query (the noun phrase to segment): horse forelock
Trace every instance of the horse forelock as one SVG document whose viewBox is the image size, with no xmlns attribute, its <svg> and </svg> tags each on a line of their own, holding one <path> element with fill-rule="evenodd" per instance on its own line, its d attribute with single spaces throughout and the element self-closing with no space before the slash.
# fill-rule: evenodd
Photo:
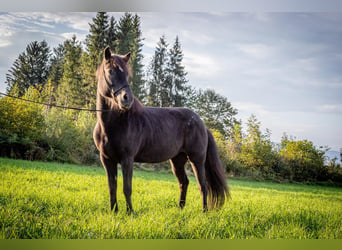
<svg viewBox="0 0 342 250">
<path fill-rule="evenodd" d="M 126 63 L 121 56 L 115 55 L 112 56 L 112 61 L 113 65 L 119 67 L 119 69 L 124 71 L 129 77 L 132 77 L 132 69 L 129 63 Z"/>
<path fill-rule="evenodd" d="M 130 78 L 132 78 L 132 68 L 130 64 L 125 62 L 121 56 L 117 55 L 112 55 L 110 62 L 115 67 L 119 67 L 119 69 L 124 71 L 128 76 Z M 107 63 L 105 59 L 104 58 L 100 66 L 97 68 L 96 73 L 96 79 L 99 80 L 102 75 L 103 77 L 104 71 L 105 70 L 103 70 L 106 63 Z"/>
</svg>

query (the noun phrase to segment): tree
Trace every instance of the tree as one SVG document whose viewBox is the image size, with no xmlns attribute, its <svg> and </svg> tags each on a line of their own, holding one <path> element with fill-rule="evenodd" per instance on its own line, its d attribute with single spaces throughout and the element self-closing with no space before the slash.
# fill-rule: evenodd
<svg viewBox="0 0 342 250">
<path fill-rule="evenodd" d="M 82 106 L 86 103 L 85 96 L 85 89 L 83 84 L 82 77 L 83 73 L 81 69 L 81 64 L 82 50 L 81 45 L 79 41 L 77 41 L 75 34 L 71 39 L 64 41 L 64 47 L 65 51 L 64 56 L 65 60 L 63 66 L 63 75 L 60 87 L 59 88 L 59 103 L 66 106 Z"/>
<path fill-rule="evenodd" d="M 134 93 L 137 98 L 141 100 L 145 99 L 146 95 L 145 83 L 144 74 L 143 56 L 142 51 L 143 43 L 142 32 L 140 26 L 141 26 L 140 17 L 136 14 L 133 18 L 134 40 L 134 46 L 131 51 L 130 49 L 131 55 L 131 63 L 133 71 L 131 84 L 133 93 Z"/>
<path fill-rule="evenodd" d="M 89 23 L 90 28 L 89 33 L 86 37 L 85 44 L 87 53 L 83 53 L 82 60 L 83 84 L 84 92 L 87 105 L 93 108 L 95 107 L 96 99 L 96 95 L 97 83 L 95 73 L 97 68 L 101 63 L 103 58 L 103 54 L 104 48 L 108 45 L 112 43 L 115 35 L 115 20 L 111 18 L 111 22 L 109 25 L 108 16 L 106 12 L 98 12 L 95 18 L 92 19 L 92 23 Z"/>
<path fill-rule="evenodd" d="M 58 87 L 62 78 L 63 74 L 64 55 L 65 49 L 63 45 L 64 44 L 60 44 L 55 48 L 53 50 L 53 55 L 51 59 L 51 66 L 49 72 L 49 77 L 51 80 L 52 84 L 54 87 Z"/>
<path fill-rule="evenodd" d="M 50 65 L 49 64 L 50 50 L 46 41 L 44 40 L 41 42 L 35 41 L 30 43 L 26 48 L 24 52 L 19 55 L 8 72 L 10 72 L 6 75 L 7 91 L 10 92 L 16 87 L 19 96 L 22 96 L 29 87 L 32 86 L 38 89 L 38 86 L 42 86 L 46 83 L 49 69 Z"/>
<path fill-rule="evenodd" d="M 245 166 L 253 170 L 261 171 L 261 175 L 268 176 L 272 172 L 272 168 L 275 163 L 276 159 L 276 154 L 273 149 L 273 146 L 270 139 L 271 134 L 269 130 L 266 130 L 266 133 L 262 133 L 260 128 L 261 124 L 257 119 L 255 115 L 251 115 L 247 123 L 247 136 L 243 139 L 241 147 L 241 159 Z"/>
<path fill-rule="evenodd" d="M 109 26 L 106 33 L 106 37 L 107 45 L 113 48 L 116 47 L 117 41 L 117 24 L 115 19 L 112 15 L 109 22 Z"/>
<path fill-rule="evenodd" d="M 171 106 L 171 100 L 170 93 L 172 89 L 168 81 L 167 72 L 167 49 L 168 45 L 166 41 L 164 34 L 157 44 L 154 55 L 151 61 L 150 68 L 150 78 L 148 82 L 149 88 L 149 99 L 148 101 L 149 105 L 163 107 Z"/>
<path fill-rule="evenodd" d="M 125 54 L 129 52 L 133 52 L 135 32 L 133 26 L 133 15 L 130 13 L 126 12 L 119 20 L 117 28 L 117 38 L 118 40 L 115 48 L 114 49 L 115 53 L 120 54 Z"/>
<path fill-rule="evenodd" d="M 195 110 L 200 116 L 204 122 L 209 128 L 218 130 L 222 135 L 228 136 L 234 125 L 238 123 L 237 119 L 235 117 L 237 114 L 237 109 L 233 108 L 231 104 L 227 99 L 227 98 L 217 93 L 213 90 L 208 89 L 204 91 L 200 90 L 198 91 L 196 105 Z"/>
<path fill-rule="evenodd" d="M 228 145 L 228 156 L 234 160 L 240 160 L 242 141 L 243 140 L 242 133 L 242 128 L 240 124 L 235 124 L 233 127 L 231 135 L 229 136 Z"/>
<path fill-rule="evenodd" d="M 51 66 L 49 72 L 49 77 L 48 84 L 46 84 L 49 91 L 48 96 L 49 94 L 48 103 L 50 106 L 54 100 L 55 102 L 55 96 L 57 89 L 61 82 L 63 75 L 64 54 L 64 48 L 63 44 L 59 44 L 56 48 L 53 49 L 53 55 L 51 59 Z M 47 112 L 49 109 L 49 107 L 47 107 Z"/>
<path fill-rule="evenodd" d="M 142 62 L 143 58 L 142 51 L 142 34 L 140 26 L 141 25 L 140 18 L 137 14 L 133 15 L 130 13 L 125 13 L 123 17 L 120 18 L 117 28 L 117 41 L 115 51 L 118 54 L 125 54 L 129 52 L 131 53 L 130 62 L 132 69 L 132 77 L 130 80 L 130 84 L 133 92 L 138 99 L 144 99 L 146 94 L 145 87 L 145 82 L 143 78 L 143 66 Z"/>
<path fill-rule="evenodd" d="M 167 63 L 168 65 L 168 81 L 167 81 L 171 88 L 170 95 L 172 106 L 178 107 L 182 107 L 186 103 L 185 99 L 186 99 L 187 81 L 186 77 L 187 73 L 186 74 L 183 64 L 182 66 L 183 54 L 181 47 L 178 36 L 177 35 L 175 42 L 173 46 L 169 52 L 169 59 Z"/>
<path fill-rule="evenodd" d="M 109 44 L 108 37 L 109 39 L 108 32 L 108 26 L 109 28 L 108 20 L 108 16 L 106 12 L 98 12 L 95 18 L 92 19 L 93 22 L 89 24 L 90 26 L 89 34 L 87 35 L 86 40 L 85 42 L 87 51 L 89 55 L 89 59 L 91 60 L 91 65 L 93 69 L 95 69 L 101 64 L 103 56 L 103 51 L 105 47 Z"/>
</svg>

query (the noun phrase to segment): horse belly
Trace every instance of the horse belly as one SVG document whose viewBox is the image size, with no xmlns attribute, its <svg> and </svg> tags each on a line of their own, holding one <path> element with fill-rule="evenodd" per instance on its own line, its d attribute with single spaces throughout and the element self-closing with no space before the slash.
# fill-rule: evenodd
<svg viewBox="0 0 342 250">
<path fill-rule="evenodd" d="M 172 145 L 168 144 L 169 145 L 150 145 L 147 147 L 142 148 L 135 157 L 135 161 L 137 162 L 146 163 L 156 163 L 169 160 L 170 159 L 174 157 L 182 151 L 182 145 L 179 143 L 173 143 Z"/>
</svg>

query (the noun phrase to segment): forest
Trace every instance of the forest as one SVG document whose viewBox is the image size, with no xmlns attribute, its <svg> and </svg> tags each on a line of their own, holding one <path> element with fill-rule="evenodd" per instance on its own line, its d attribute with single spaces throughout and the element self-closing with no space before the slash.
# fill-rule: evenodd
<svg viewBox="0 0 342 250">
<path fill-rule="evenodd" d="M 75 35 L 54 48 L 50 48 L 46 41 L 32 41 L 13 63 L 6 76 L 7 94 L 22 99 L 17 99 L 6 96 L 0 97 L 0 156 L 22 159 L 95 165 L 100 165 L 98 154 L 92 139 L 92 132 L 96 122 L 96 112 L 67 109 L 73 107 L 88 109 L 95 109 L 97 83 L 95 73 L 102 60 L 104 48 L 109 45 L 114 53 L 121 54 L 131 53 L 132 74 L 130 84 L 133 93 L 144 105 L 159 107 L 187 107 L 198 113 L 208 128 L 212 131 L 218 146 L 222 163 L 228 176 L 285 182 L 326 183 L 342 186 L 342 167 L 335 161 L 326 162 L 325 154 L 328 148 L 314 145 L 310 140 L 298 140 L 294 137 L 284 134 L 279 144 L 272 142 L 270 130 L 262 131 L 260 121 L 253 113 L 245 125 L 237 119 L 238 110 L 232 106 L 227 97 L 223 96 L 211 89 L 200 89 L 188 81 L 186 69 L 183 64 L 183 53 L 180 40 L 177 36 L 170 44 L 162 33 L 148 66 L 143 65 L 142 47 L 144 41 L 140 18 L 137 14 L 125 13 L 117 20 L 105 12 L 99 12 L 89 23 L 89 32 L 84 41 L 79 41 Z M 136 167 L 147 168 L 168 168 L 168 162 L 156 165 L 137 164 Z M 57 108 L 56 104 L 65 109 Z M 47 104 L 42 105 L 33 102 Z"/>
</svg>

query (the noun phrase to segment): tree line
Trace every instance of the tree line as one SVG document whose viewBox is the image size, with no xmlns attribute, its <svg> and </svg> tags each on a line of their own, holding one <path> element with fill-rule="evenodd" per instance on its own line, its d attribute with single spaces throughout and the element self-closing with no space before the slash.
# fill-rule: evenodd
<svg viewBox="0 0 342 250">
<path fill-rule="evenodd" d="M 103 59 L 103 50 L 108 44 L 116 54 L 131 53 L 132 76 L 129 81 L 134 94 L 145 105 L 159 107 L 189 107 L 199 114 L 207 126 L 212 130 L 218 145 L 222 161 L 228 174 L 236 176 L 246 176 L 263 179 L 301 181 L 331 181 L 338 184 L 342 179 L 341 167 L 334 162 L 326 165 L 324 155 L 327 149 L 315 147 L 309 140 L 298 141 L 285 135 L 280 145 L 273 144 L 270 139 L 270 130 L 262 133 L 259 122 L 253 114 L 246 125 L 246 132 L 242 132 L 242 124 L 236 117 L 238 112 L 225 97 L 210 89 L 204 90 L 196 88 L 188 82 L 186 69 L 183 64 L 183 53 L 178 35 L 170 46 L 163 34 L 156 45 L 154 53 L 146 70 L 143 64 L 143 56 L 142 52 L 143 42 L 140 17 L 136 14 L 126 13 L 118 20 L 104 12 L 98 12 L 89 24 L 89 33 L 84 41 L 79 41 L 75 35 L 51 50 L 46 41 L 34 41 L 28 44 L 24 52 L 20 53 L 6 75 L 7 92 L 12 95 L 48 104 L 56 104 L 62 106 L 95 109 L 97 83 L 94 72 Z M 53 107 L 44 106 L 5 97 L 0 99 L 0 152 L 1 156 L 39 160 L 96 164 L 99 159 L 92 139 L 92 131 L 96 121 L 95 114 L 90 112 L 57 109 Z"/>
</svg>

